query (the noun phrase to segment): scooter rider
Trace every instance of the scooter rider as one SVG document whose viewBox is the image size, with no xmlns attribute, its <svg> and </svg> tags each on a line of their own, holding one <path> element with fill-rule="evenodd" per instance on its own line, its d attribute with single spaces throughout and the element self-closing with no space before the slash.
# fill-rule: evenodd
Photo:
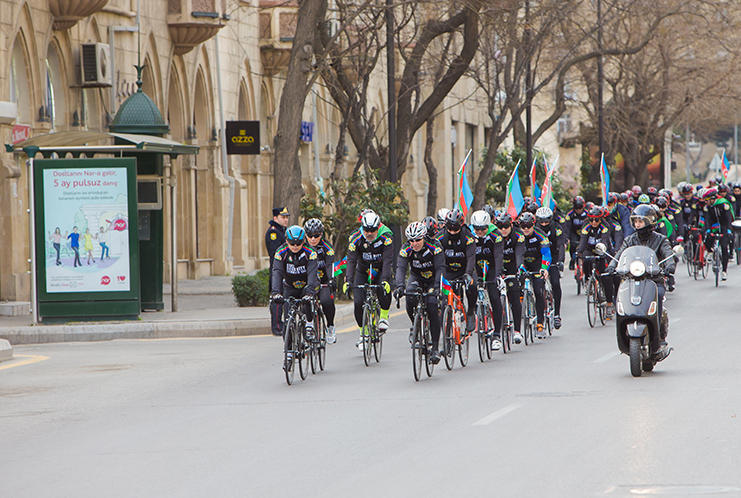
<svg viewBox="0 0 741 498">
<path fill-rule="evenodd" d="M 557 222 L 553 220 L 554 214 L 550 208 L 546 207 L 540 207 L 536 213 L 536 218 L 539 230 L 550 240 L 550 247 L 552 263 L 548 272 L 553 294 L 555 315 L 554 320 L 554 325 L 557 330 L 561 327 L 561 319 L 560 312 L 562 295 L 562 291 L 560 283 L 561 273 L 564 268 L 565 244 L 565 236 L 561 228 Z"/>
<path fill-rule="evenodd" d="M 492 337 L 492 350 L 499 350 L 501 346 L 500 334 L 502 322 L 502 305 L 499 292 L 496 283 L 497 277 L 502 273 L 503 257 L 502 249 L 503 239 L 496 227 L 492 230 L 490 214 L 482 210 L 473 212 L 471 219 L 471 224 L 477 238 L 476 245 L 476 271 L 480 280 L 485 282 L 493 314 L 494 330 Z"/>
<path fill-rule="evenodd" d="M 648 205 L 639 205 L 634 208 L 631 217 L 631 223 L 636 231 L 625 239 L 615 258 L 608 266 L 607 271 L 613 273 L 623 251 L 629 247 L 640 245 L 646 246 L 655 251 L 659 261 L 665 260 L 665 274 L 673 274 L 676 267 L 671 246 L 666 237 L 654 231 L 656 220 L 655 210 Z M 663 318 L 663 305 L 665 290 L 663 277 L 659 277 L 655 279 L 658 289 L 658 316 Z M 661 318 L 660 345 L 659 355 L 667 349 L 666 339 L 668 331 L 664 320 Z"/>
<path fill-rule="evenodd" d="M 432 349 L 430 359 L 431 363 L 436 364 L 440 359 L 438 348 L 440 332 L 440 317 L 438 296 L 444 263 L 443 249 L 435 242 L 431 242 L 426 239 L 427 228 L 423 222 L 413 222 L 405 229 L 405 235 L 408 240 L 401 248 L 399 255 L 396 273 L 394 296 L 399 299 L 405 289 L 407 293 L 419 289 L 425 292 L 425 303 L 429 320 L 432 343 Z M 406 308 L 409 318 L 413 322 L 418 296 L 406 295 Z M 410 274 L 406 281 L 407 266 Z"/>
</svg>

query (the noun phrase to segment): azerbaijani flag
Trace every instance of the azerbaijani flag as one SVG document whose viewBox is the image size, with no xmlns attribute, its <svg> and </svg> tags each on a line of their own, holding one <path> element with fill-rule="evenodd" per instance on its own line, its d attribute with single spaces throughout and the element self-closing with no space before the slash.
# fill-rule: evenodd
<svg viewBox="0 0 741 498">
<path fill-rule="evenodd" d="M 541 202 L 542 192 L 540 188 L 536 182 L 532 186 L 532 197 L 535 202 L 539 205 L 541 205 Z"/>
<path fill-rule="evenodd" d="M 725 151 L 723 149 L 723 153 L 721 165 L 721 172 L 725 183 L 726 180 L 727 182 L 727 176 L 728 178 L 730 168 L 730 164 L 726 156 Z"/>
<path fill-rule="evenodd" d="M 606 165 L 604 158 L 604 153 L 602 153 L 600 164 L 600 172 L 601 188 L 603 199 L 602 206 L 607 206 L 607 200 L 609 189 L 610 183 L 609 172 Z"/>
<path fill-rule="evenodd" d="M 372 283 L 373 279 L 378 275 L 378 270 L 377 270 L 371 266 L 369 267 L 368 276 L 368 282 L 369 284 Z"/>
<path fill-rule="evenodd" d="M 517 217 L 524 203 L 523 197 L 518 176 L 518 171 L 521 160 L 519 160 L 508 182 L 506 191 L 505 202 L 505 211 L 511 215 L 513 219 Z"/>
<path fill-rule="evenodd" d="M 333 276 L 336 277 L 343 273 L 343 272 L 347 267 L 347 259 L 346 257 L 339 261 L 336 261 L 333 265 Z"/>
<path fill-rule="evenodd" d="M 529 175 L 530 179 L 530 184 L 533 189 L 536 184 L 537 180 L 536 167 L 537 162 L 535 158 L 534 157 L 533 161 Z"/>
<path fill-rule="evenodd" d="M 441 293 L 446 296 L 450 295 L 453 291 L 452 287 L 449 281 L 443 276 L 441 278 Z"/>
<path fill-rule="evenodd" d="M 473 201 L 473 194 L 471 191 L 466 174 L 466 167 L 471 157 L 472 149 L 470 149 L 465 159 L 458 172 L 459 182 L 459 207 L 465 218 L 466 217 Z"/>
<path fill-rule="evenodd" d="M 541 206 L 549 206 L 552 210 L 554 207 L 555 201 L 553 201 L 552 180 L 552 176 L 555 170 L 555 166 L 547 169 L 546 177 L 545 179 L 540 201 Z"/>
<path fill-rule="evenodd" d="M 488 271 L 489 264 L 488 266 L 488 261 L 484 260 L 483 265 L 483 280 L 486 281 L 486 278 Z"/>
</svg>

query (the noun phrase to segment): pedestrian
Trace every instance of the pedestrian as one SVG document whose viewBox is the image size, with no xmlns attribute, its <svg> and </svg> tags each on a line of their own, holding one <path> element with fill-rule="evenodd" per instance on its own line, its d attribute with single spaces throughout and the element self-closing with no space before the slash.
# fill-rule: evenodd
<svg viewBox="0 0 741 498">
<path fill-rule="evenodd" d="M 56 252 L 56 266 L 61 265 L 60 252 L 62 235 L 59 227 L 56 227 L 54 233 L 50 237 L 51 241 L 52 239 L 53 246 Z"/>
<path fill-rule="evenodd" d="M 107 243 L 107 238 L 108 236 L 106 231 L 102 225 L 99 232 L 97 236 L 99 244 L 101 248 L 101 253 L 100 260 L 103 261 L 106 256 L 110 259 L 109 250 Z"/>
<path fill-rule="evenodd" d="M 80 235 L 78 231 L 78 227 L 74 225 L 72 233 L 67 234 L 66 238 L 70 240 L 70 246 L 74 253 L 75 254 L 73 263 L 73 267 L 82 266 L 80 259 L 79 248 L 79 241 Z"/>
<path fill-rule="evenodd" d="M 83 247 L 87 254 L 87 264 L 90 265 L 91 259 L 94 264 L 95 260 L 93 254 L 94 245 L 93 242 L 93 237 L 88 228 L 86 228 L 83 237 Z"/>
<path fill-rule="evenodd" d="M 285 232 L 289 222 L 289 212 L 286 207 L 277 207 L 272 210 L 273 215 L 273 219 L 269 222 L 269 226 L 265 234 L 265 243 L 269 258 L 270 275 L 272 275 L 272 271 L 275 253 L 277 249 L 285 242 Z M 282 336 L 281 328 L 282 324 L 280 319 L 282 307 L 278 302 L 271 301 L 270 306 L 272 334 Z"/>
</svg>

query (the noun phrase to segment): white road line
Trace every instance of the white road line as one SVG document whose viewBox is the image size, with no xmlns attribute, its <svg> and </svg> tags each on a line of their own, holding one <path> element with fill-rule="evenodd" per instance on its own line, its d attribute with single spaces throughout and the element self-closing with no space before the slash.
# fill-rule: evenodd
<svg viewBox="0 0 741 498">
<path fill-rule="evenodd" d="M 607 361 L 619 355 L 619 351 L 615 351 L 607 354 L 593 361 L 593 363 L 602 363 Z"/>
<path fill-rule="evenodd" d="M 472 424 L 474 426 L 483 426 L 488 425 L 495 421 L 520 408 L 523 405 L 519 403 L 514 403 L 494 412 L 479 420 Z"/>
</svg>

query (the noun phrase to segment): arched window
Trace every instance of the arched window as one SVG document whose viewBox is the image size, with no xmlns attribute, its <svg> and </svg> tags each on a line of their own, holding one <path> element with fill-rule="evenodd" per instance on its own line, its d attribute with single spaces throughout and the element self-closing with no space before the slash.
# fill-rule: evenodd
<svg viewBox="0 0 741 498">
<path fill-rule="evenodd" d="M 26 57 L 24 52 L 22 39 L 19 35 L 16 39 L 13 47 L 10 68 L 10 100 L 18 104 L 18 112 L 17 119 L 19 123 L 28 124 L 32 124 L 34 115 L 31 103 L 31 92 L 26 90 L 31 88 Z"/>
<path fill-rule="evenodd" d="M 66 126 L 66 113 L 65 90 L 63 76 L 63 70 L 59 55 L 55 45 L 50 44 L 48 48 L 47 57 L 45 61 L 46 77 L 46 90 L 45 95 L 46 117 L 50 120 L 52 129 Z"/>
</svg>

